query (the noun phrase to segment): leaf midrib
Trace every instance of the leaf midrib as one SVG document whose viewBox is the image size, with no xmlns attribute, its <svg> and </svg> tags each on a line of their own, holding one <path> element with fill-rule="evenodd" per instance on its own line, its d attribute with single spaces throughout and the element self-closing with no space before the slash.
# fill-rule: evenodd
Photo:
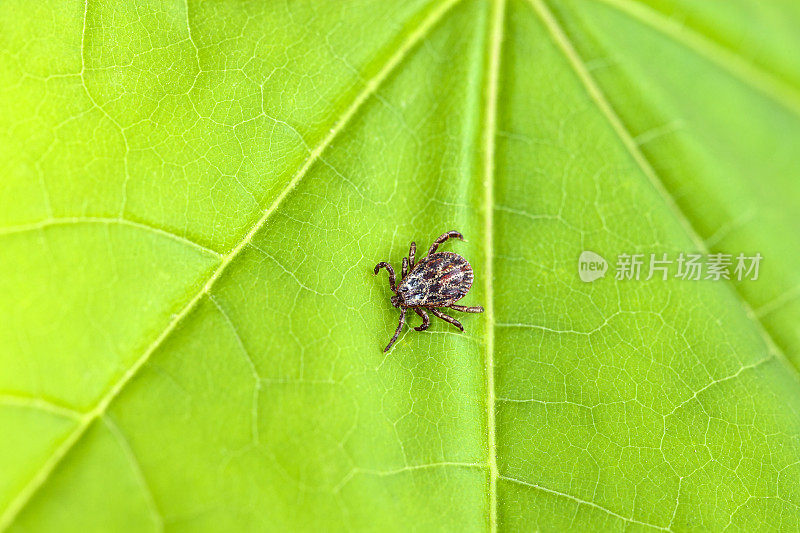
<svg viewBox="0 0 800 533">
<path fill-rule="evenodd" d="M 489 480 L 489 530 L 493 533 L 497 530 L 497 483 L 499 476 L 496 455 L 496 407 L 494 373 L 494 348 L 495 326 L 493 283 L 493 268 L 494 254 L 493 231 L 495 156 L 495 146 L 497 126 L 498 84 L 499 79 L 506 0 L 498 0 L 493 3 L 489 21 L 488 56 L 486 82 L 486 107 L 484 141 L 484 187 L 485 191 L 484 206 L 485 289 L 487 330 L 486 348 L 487 428 L 487 457 Z"/>
<path fill-rule="evenodd" d="M 460 0 L 444 0 L 435 6 L 416 28 L 412 30 L 373 77 L 369 78 L 350 104 L 339 117 L 323 139 L 309 154 L 305 161 L 285 187 L 235 247 L 222 257 L 222 261 L 203 286 L 172 319 L 165 328 L 134 363 L 97 403 L 94 408 L 84 414 L 76 427 L 56 449 L 30 481 L 12 501 L 0 517 L 0 531 L 5 531 L 14 521 L 20 512 L 44 484 L 55 469 L 85 433 L 92 422 L 105 413 L 107 408 L 176 328 L 211 290 L 218 279 L 264 226 L 271 216 L 293 190 L 332 142 L 342 131 L 361 107 L 377 90 L 396 68 Z"/>
</svg>

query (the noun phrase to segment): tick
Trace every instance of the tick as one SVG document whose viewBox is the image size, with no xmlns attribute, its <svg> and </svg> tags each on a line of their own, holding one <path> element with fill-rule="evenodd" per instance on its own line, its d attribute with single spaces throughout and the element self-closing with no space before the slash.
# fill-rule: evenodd
<svg viewBox="0 0 800 533">
<path fill-rule="evenodd" d="M 400 284 L 396 285 L 395 273 L 392 266 L 386 262 L 380 262 L 373 268 L 376 276 L 382 267 L 388 271 L 391 290 L 395 293 L 391 298 L 391 304 L 400 309 L 399 325 L 384 352 L 388 351 L 395 342 L 404 325 L 407 310 L 412 309 L 422 318 L 423 323 L 414 329 L 419 332 L 428 329 L 430 320 L 426 310 L 463 331 L 463 326 L 458 320 L 442 312 L 437 308 L 448 308 L 458 311 L 472 313 L 480 313 L 484 311 L 483 307 L 455 305 L 455 302 L 464 297 L 471 287 L 474 278 L 472 267 L 466 259 L 453 252 L 436 252 L 438 246 L 451 238 L 463 239 L 462 234 L 456 231 L 448 231 L 434 241 L 425 257 L 415 264 L 416 242 L 411 243 L 408 257 L 403 257 Z"/>
</svg>

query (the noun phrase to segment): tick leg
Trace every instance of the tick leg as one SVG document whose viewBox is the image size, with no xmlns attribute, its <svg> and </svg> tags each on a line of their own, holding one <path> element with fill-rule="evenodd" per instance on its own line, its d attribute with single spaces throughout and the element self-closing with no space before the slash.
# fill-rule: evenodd
<svg viewBox="0 0 800 533">
<path fill-rule="evenodd" d="M 388 271 L 391 290 L 396 293 L 396 286 L 395 273 L 392 266 L 386 262 L 380 262 L 375 266 L 374 270 L 374 274 L 377 275 L 380 269 L 384 268 Z"/>
<path fill-rule="evenodd" d="M 484 312 L 484 308 L 481 306 L 463 306 L 454 304 L 450 304 L 449 308 L 457 311 L 471 313 L 480 313 Z"/>
<path fill-rule="evenodd" d="M 407 276 L 409 269 L 409 261 L 407 257 L 403 257 L 402 261 L 401 280 L 403 279 Z"/>
<path fill-rule="evenodd" d="M 409 269 L 413 268 L 415 263 L 416 243 L 412 241 L 409 252 Z"/>
<path fill-rule="evenodd" d="M 405 321 L 406 308 L 401 308 L 401 312 L 398 326 L 394 334 L 389 343 L 384 350 L 384 353 L 390 349 L 397 339 L 399 334 L 401 331 Z"/>
<path fill-rule="evenodd" d="M 443 313 L 437 309 L 431 308 L 430 310 L 433 314 L 441 319 L 454 325 L 463 332 L 464 328 L 459 321 L 452 317 Z"/>
<path fill-rule="evenodd" d="M 430 320 L 428 314 L 423 310 L 419 308 L 414 308 L 414 311 L 423 319 L 423 323 L 420 326 L 413 328 L 417 331 L 423 331 L 429 328 Z"/>
<path fill-rule="evenodd" d="M 443 234 L 438 238 L 434 242 L 431 246 L 428 252 L 428 256 L 434 253 L 440 244 L 451 238 L 458 238 L 459 240 L 463 240 L 463 235 L 456 231 L 452 230 Z"/>
</svg>

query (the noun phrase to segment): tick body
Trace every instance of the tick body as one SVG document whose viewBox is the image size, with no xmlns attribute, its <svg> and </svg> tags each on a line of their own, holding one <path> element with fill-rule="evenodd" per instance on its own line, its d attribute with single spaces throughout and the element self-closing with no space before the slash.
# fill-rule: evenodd
<svg viewBox="0 0 800 533">
<path fill-rule="evenodd" d="M 423 323 L 414 329 L 420 332 L 429 328 L 430 320 L 426 310 L 463 331 L 463 327 L 458 320 L 441 312 L 438 308 L 449 308 L 460 312 L 481 313 L 484 309 L 480 306 L 465 307 L 454 303 L 464 297 L 471 287 L 474 278 L 472 267 L 466 259 L 453 252 L 436 252 L 438 246 L 451 238 L 463 239 L 462 234 L 456 231 L 448 231 L 435 240 L 425 257 L 415 264 L 416 243 L 412 241 L 408 257 L 403 258 L 400 284 L 396 284 L 395 272 L 388 262 L 379 262 L 374 269 L 375 276 L 383 267 L 388 271 L 391 290 L 395 293 L 391 298 L 391 303 L 400 310 L 399 324 L 384 352 L 388 351 L 397 339 L 404 325 L 407 311 L 411 309 L 422 317 Z"/>
</svg>

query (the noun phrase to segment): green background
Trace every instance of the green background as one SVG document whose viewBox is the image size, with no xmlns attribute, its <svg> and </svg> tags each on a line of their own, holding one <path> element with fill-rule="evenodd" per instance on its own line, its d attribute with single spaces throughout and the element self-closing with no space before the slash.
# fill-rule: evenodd
<svg viewBox="0 0 800 533">
<path fill-rule="evenodd" d="M 800 4 L 792 0 L 482 0 L 299 2 L 162 0 L 141 2 L 5 0 L 0 15 L 0 531 L 467 530 L 623 531 L 792 530 L 800 529 L 800 222 Z M 461 315 L 465 334 L 436 319 L 424 334 L 406 329 L 390 354 L 380 352 L 397 324 L 385 275 L 370 275 L 378 260 L 398 264 L 413 239 L 422 249 L 449 228 L 462 231 L 468 240 L 444 245 L 472 262 L 477 282 L 462 304 L 486 306 L 484 315 Z M 577 257 L 587 248 L 612 259 L 621 253 L 738 252 L 764 255 L 760 279 L 748 282 L 614 281 L 613 272 L 589 285 L 577 278 Z"/>
</svg>

